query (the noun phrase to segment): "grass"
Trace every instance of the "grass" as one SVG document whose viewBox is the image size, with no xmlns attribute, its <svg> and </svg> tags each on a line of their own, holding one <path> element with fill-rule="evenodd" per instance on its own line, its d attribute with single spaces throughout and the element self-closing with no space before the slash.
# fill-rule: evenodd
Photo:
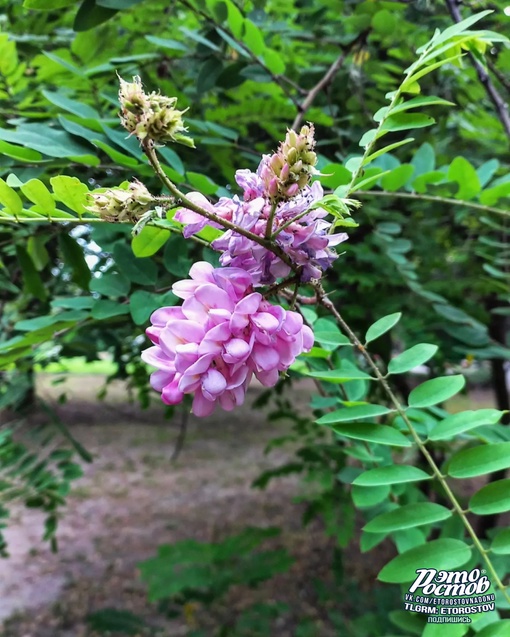
<svg viewBox="0 0 510 637">
<path fill-rule="evenodd" d="M 64 358 L 57 362 L 51 363 L 43 368 L 37 364 L 36 368 L 36 372 L 41 373 L 58 374 L 62 373 L 85 374 L 110 375 L 116 372 L 117 367 L 115 363 L 109 359 L 105 359 L 87 362 L 85 357 L 75 357 L 71 358 Z"/>
</svg>

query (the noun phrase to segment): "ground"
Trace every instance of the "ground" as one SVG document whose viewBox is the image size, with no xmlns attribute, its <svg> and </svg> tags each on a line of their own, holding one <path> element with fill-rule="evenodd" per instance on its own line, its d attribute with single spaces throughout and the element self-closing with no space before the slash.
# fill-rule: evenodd
<svg viewBox="0 0 510 637">
<path fill-rule="evenodd" d="M 59 552 L 55 555 L 41 542 L 42 520 L 36 513 L 18 513 L 6 533 L 12 556 L 0 563 L 0 622 L 5 621 L 2 637 L 84 637 L 92 634 L 84 621 L 88 613 L 107 607 L 126 609 L 157 621 L 164 637 L 184 636 L 195 622 L 211 624 L 213 616 L 193 607 L 188 615 L 188 626 L 182 620 L 168 621 L 147 600 L 145 587 L 138 577 L 137 563 L 154 555 L 158 545 L 189 538 L 207 541 L 220 540 L 249 526 L 281 526 L 283 535 L 271 545 L 286 547 L 296 560 L 292 570 L 261 586 L 258 590 L 234 590 L 228 599 L 228 609 L 219 608 L 219 615 L 238 614 L 239 609 L 259 600 L 277 600 L 299 609 L 299 615 L 311 618 L 315 627 L 314 637 L 336 635 L 324 617 L 312 582 L 316 578 L 328 579 L 334 544 L 325 537 L 319 522 L 302 529 L 303 505 L 295 502 L 299 490 L 296 478 L 274 480 L 265 491 L 250 489 L 251 482 L 264 470 L 289 458 L 292 450 L 263 454 L 268 440 L 287 431 L 289 425 L 269 423 L 263 410 L 249 408 L 258 391 L 251 388 L 247 406 L 233 414 L 218 413 L 207 420 L 191 419 L 185 446 L 176 462 L 170 461 L 178 431 L 178 422 L 165 422 L 159 405 L 143 412 L 125 402 L 125 388 L 121 385 L 112 387 L 104 403 L 94 400 L 102 379 L 97 376 L 76 376 L 70 384 L 67 404 L 59 409 L 63 419 L 72 424 L 72 434 L 96 457 L 93 463 L 85 467 L 85 475 L 75 485 L 59 527 Z M 348 550 L 346 569 L 355 590 L 341 601 L 345 616 L 360 613 L 359 597 L 372 589 L 378 569 L 387 557 L 388 546 L 363 556 L 354 544 Z M 49 376 L 43 376 L 38 389 L 52 400 L 56 391 Z M 310 388 L 304 387 L 295 393 L 296 408 L 306 408 Z M 296 634 L 285 622 L 276 628 L 278 637 Z"/>
</svg>

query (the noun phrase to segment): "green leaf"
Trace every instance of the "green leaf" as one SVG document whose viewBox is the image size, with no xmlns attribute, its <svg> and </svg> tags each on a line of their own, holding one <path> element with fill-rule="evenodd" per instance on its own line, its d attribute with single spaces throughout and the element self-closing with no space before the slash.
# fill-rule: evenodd
<svg viewBox="0 0 510 637">
<path fill-rule="evenodd" d="M 471 410 L 453 414 L 449 416 L 435 425 L 429 434 L 429 440 L 447 440 L 459 435 L 476 427 L 496 424 L 505 412 L 494 409 L 482 409 L 480 410 Z"/>
<path fill-rule="evenodd" d="M 196 172 L 188 171 L 186 174 L 189 184 L 198 190 L 202 193 L 206 195 L 212 195 L 216 193 L 218 189 L 218 187 L 210 178 L 205 175 Z"/>
<path fill-rule="evenodd" d="M 471 557 L 471 549 L 462 541 L 450 538 L 431 541 L 411 549 L 399 555 L 385 565 L 378 575 L 380 581 L 388 583 L 403 583 L 413 581 L 416 577 L 416 570 L 426 567 L 441 570 L 453 570 L 467 563 Z"/>
<path fill-rule="evenodd" d="M 484 10 L 469 17 L 445 29 L 441 32 L 436 33 L 431 40 L 434 49 L 436 49 L 439 45 L 444 43 L 453 38 L 462 34 L 470 28 L 474 24 L 492 13 L 492 10 Z M 417 53 L 421 53 L 428 45 L 417 50 Z"/>
<path fill-rule="evenodd" d="M 440 105 L 455 106 L 454 103 L 439 97 L 431 96 L 418 96 L 403 102 L 399 104 L 392 109 L 392 115 L 401 112 L 415 108 L 421 108 L 427 106 L 436 105 Z"/>
<path fill-rule="evenodd" d="M 349 338 L 342 334 L 342 333 L 331 330 L 318 330 L 314 332 L 315 341 L 322 345 L 333 346 L 336 348 L 342 346 L 346 346 L 351 345 Z"/>
<path fill-rule="evenodd" d="M 371 22 L 372 27 L 374 30 L 382 35 L 387 36 L 393 33 L 395 29 L 397 21 L 397 16 L 392 12 L 386 9 L 378 11 L 373 15 Z"/>
<path fill-rule="evenodd" d="M 411 391 L 408 401 L 409 407 L 420 408 L 432 406 L 447 400 L 459 392 L 465 386 L 465 379 L 463 375 L 453 375 L 451 376 L 441 377 L 426 381 Z"/>
<path fill-rule="evenodd" d="M 477 446 L 473 448 L 464 449 L 455 453 L 448 463 L 448 475 L 457 478 L 468 478 L 486 474 L 501 470 L 510 468 L 510 442 L 502 442 Z"/>
<path fill-rule="evenodd" d="M 469 507 L 472 512 L 478 515 L 491 515 L 505 512 L 510 510 L 510 479 L 502 479 L 488 484 L 475 493 L 470 500 Z"/>
<path fill-rule="evenodd" d="M 426 623 L 423 632 L 417 633 L 422 637 L 445 637 L 444 632 L 444 624 Z M 467 624 L 448 624 L 448 633 L 447 637 L 464 637 L 469 629 Z M 405 611 L 407 615 L 410 613 Z"/>
<path fill-rule="evenodd" d="M 133 168 L 137 166 L 139 162 L 137 160 L 122 153 L 112 147 L 99 139 L 92 139 L 91 142 L 96 146 L 105 152 L 115 163 L 128 167 Z"/>
<path fill-rule="evenodd" d="M 95 299 L 90 296 L 83 296 L 81 297 L 69 297 L 57 298 L 51 301 L 51 306 L 55 308 L 74 309 L 80 310 L 81 309 L 89 309 L 93 306 Z"/>
<path fill-rule="evenodd" d="M 32 179 L 20 187 L 24 195 L 35 204 L 34 211 L 38 212 L 42 214 L 49 215 L 55 210 L 56 204 L 54 199 L 45 185 L 39 179 Z"/>
<path fill-rule="evenodd" d="M 507 637 L 510 632 L 510 619 L 503 619 L 496 622 L 490 624 L 484 627 L 481 631 L 477 633 L 477 637 Z"/>
<path fill-rule="evenodd" d="M 365 337 L 365 344 L 375 340 L 385 333 L 391 329 L 397 324 L 400 319 L 402 315 L 401 313 L 394 313 L 383 317 L 370 326 L 367 331 Z"/>
<path fill-rule="evenodd" d="M 89 286 L 90 291 L 98 292 L 104 296 L 115 298 L 126 296 L 129 292 L 131 286 L 129 280 L 121 274 L 117 273 L 107 273 L 97 278 L 93 278 L 90 283 Z"/>
<path fill-rule="evenodd" d="M 243 42 L 250 50 L 254 55 L 259 56 L 264 52 L 265 46 L 264 39 L 260 30 L 251 20 L 245 18 L 244 25 L 244 29 Z"/>
<path fill-rule="evenodd" d="M 144 633 L 149 627 L 144 619 L 126 610 L 119 610 L 112 608 L 105 608 L 87 615 L 86 620 L 92 631 L 100 633 L 120 633 L 123 635 L 139 635 Z"/>
<path fill-rule="evenodd" d="M 338 425 L 332 427 L 333 431 L 338 434 L 354 439 L 367 441 L 389 446 L 408 447 L 412 445 L 409 439 L 397 430 L 389 426 L 367 423 L 350 424 Z"/>
<path fill-rule="evenodd" d="M 21 213 L 23 209 L 23 204 L 21 199 L 17 193 L 9 186 L 7 184 L 4 180 L 0 178 L 0 203 L 2 203 L 8 211 L 14 215 Z"/>
<path fill-rule="evenodd" d="M 82 118 L 99 119 L 99 114 L 95 109 L 88 105 L 69 98 L 59 92 L 55 92 L 46 90 L 42 90 L 42 93 L 48 101 L 62 109 Z"/>
<path fill-rule="evenodd" d="M 356 485 L 352 485 L 351 491 L 351 495 L 354 503 L 357 508 L 369 508 L 375 506 L 385 500 L 388 496 L 390 492 L 390 485 L 385 485 L 366 487 Z"/>
<path fill-rule="evenodd" d="M 368 418 L 372 418 L 390 413 L 392 411 L 385 406 L 372 404 L 364 404 L 360 405 L 350 406 L 325 415 L 320 418 L 316 421 L 318 424 L 325 425 L 335 424 L 341 422 L 348 422 Z"/>
<path fill-rule="evenodd" d="M 129 305 L 119 303 L 109 299 L 97 299 L 92 308 L 92 317 L 96 320 L 103 320 L 122 315 L 128 314 L 130 310 Z"/>
<path fill-rule="evenodd" d="M 173 51 L 177 51 L 188 52 L 188 47 L 184 43 L 173 39 L 163 38 L 158 37 L 151 35 L 146 35 L 145 39 L 154 45 L 173 50 Z"/>
<path fill-rule="evenodd" d="M 46 57 L 65 69 L 69 71 L 74 75 L 81 78 L 85 78 L 85 73 L 77 66 L 73 64 L 67 59 L 65 59 L 54 53 L 49 51 L 43 51 L 43 53 Z"/>
<path fill-rule="evenodd" d="M 498 532 L 495 536 L 493 540 L 490 548 L 493 553 L 499 555 L 506 555 L 510 554 L 510 528 L 506 528 Z"/>
<path fill-rule="evenodd" d="M 435 355 L 438 349 L 436 345 L 422 343 L 414 346 L 391 359 L 388 366 L 388 372 L 391 374 L 399 374 L 407 372 L 418 366 L 423 364 Z"/>
<path fill-rule="evenodd" d="M 130 302 L 130 311 L 134 322 L 138 325 L 142 325 L 147 322 L 153 311 L 163 306 L 173 305 L 177 299 L 171 292 L 164 295 L 155 294 L 142 290 L 137 290 L 131 295 Z"/>
<path fill-rule="evenodd" d="M 263 55 L 264 62 L 271 72 L 275 75 L 280 75 L 284 73 L 285 69 L 285 64 L 280 54 L 275 51 L 270 49 L 266 49 Z"/>
<path fill-rule="evenodd" d="M 134 6 L 138 4 L 144 0 L 96 0 L 96 4 L 97 4 L 103 7 L 119 10 L 125 10 Z"/>
<path fill-rule="evenodd" d="M 417 71 L 408 77 L 401 86 L 401 90 L 405 92 L 406 90 L 410 88 L 420 79 L 426 75 L 446 64 L 458 60 L 461 54 L 456 54 L 441 60 L 433 64 L 429 65 Z"/>
<path fill-rule="evenodd" d="M 340 368 L 333 370 L 327 370 L 310 372 L 309 375 L 312 377 L 329 382 L 336 383 L 343 383 L 352 380 L 371 380 L 372 377 L 359 369 L 353 364 L 344 360 L 341 364 Z"/>
<path fill-rule="evenodd" d="M 396 142 L 382 148 L 367 156 L 363 162 L 363 165 L 367 165 L 372 162 L 376 158 L 385 154 L 401 146 L 414 142 L 414 138 L 408 138 L 397 142 Z"/>
<path fill-rule="evenodd" d="M 403 164 L 392 170 L 382 178 L 381 185 L 384 190 L 391 192 L 395 192 L 404 186 L 411 178 L 414 172 L 414 167 L 410 164 Z"/>
<path fill-rule="evenodd" d="M 34 265 L 39 272 L 45 268 L 49 261 L 49 255 L 44 243 L 48 240 L 48 236 L 42 235 L 33 235 L 28 238 L 27 247 L 27 251 Z"/>
<path fill-rule="evenodd" d="M 67 207 L 80 215 L 86 211 L 85 206 L 87 202 L 88 187 L 77 178 L 68 176 L 60 175 L 50 179 L 51 186 L 57 199 L 66 205 Z"/>
<path fill-rule="evenodd" d="M 463 157 L 456 157 L 449 166 L 448 173 L 448 179 L 457 182 L 459 186 L 457 193 L 455 194 L 455 198 L 468 201 L 478 195 L 481 191 L 481 184 L 477 172 L 470 162 Z"/>
<path fill-rule="evenodd" d="M 148 259 L 140 259 L 133 256 L 131 249 L 127 246 L 120 243 L 116 243 L 113 252 L 113 256 L 120 272 L 134 283 L 151 286 L 155 284 L 157 277 L 157 267 L 155 263 Z"/>
<path fill-rule="evenodd" d="M 435 120 L 431 116 L 420 113 L 401 113 L 403 114 L 392 115 L 386 119 L 381 128 L 381 132 L 393 132 L 421 128 L 429 126 L 435 123 Z"/>
<path fill-rule="evenodd" d="M 141 232 L 134 236 L 131 244 L 133 252 L 137 257 L 149 257 L 157 253 L 160 248 L 166 243 L 171 234 L 169 230 L 147 225 L 143 228 Z"/>
<path fill-rule="evenodd" d="M 401 506 L 393 510 L 383 513 L 374 518 L 362 529 L 367 532 L 380 533 L 390 533 L 399 530 L 435 523 L 449 518 L 453 514 L 450 510 L 441 505 L 429 502 L 418 502 Z"/>
<path fill-rule="evenodd" d="M 72 269 L 72 279 L 78 286 L 87 291 L 91 277 L 91 273 L 84 256 L 83 250 L 74 238 L 67 234 L 59 234 L 59 243 L 64 262 Z"/>
<path fill-rule="evenodd" d="M 95 0 L 83 0 L 75 17 L 73 27 L 75 31 L 80 32 L 86 31 L 95 27 L 103 23 L 108 20 L 117 13 L 117 9 L 109 9 L 96 4 Z"/>
<path fill-rule="evenodd" d="M 44 11 L 52 11 L 57 9 L 61 9 L 75 4 L 75 0 L 24 0 L 23 5 L 24 8 L 28 9 Z"/>
<path fill-rule="evenodd" d="M 19 245 L 16 245 L 16 254 L 23 276 L 24 286 L 24 290 L 41 301 L 46 300 L 48 293 L 36 268 L 33 261 L 25 248 Z"/>
<path fill-rule="evenodd" d="M 34 162 L 41 161 L 42 155 L 38 152 L 34 150 L 28 148 L 24 148 L 20 146 L 14 145 L 4 141 L 0 141 L 0 154 L 2 154 L 20 161 L 27 162 Z"/>
<path fill-rule="evenodd" d="M 390 172 L 385 170 L 384 172 L 378 171 L 377 173 L 364 179 L 357 181 L 349 192 L 351 194 L 360 190 L 368 189 L 379 181 L 384 176 Z M 340 192 L 334 191 L 339 196 L 343 196 L 343 189 L 341 186 L 338 190 Z"/>
<path fill-rule="evenodd" d="M 353 482 L 354 485 L 363 486 L 369 486 L 390 485 L 403 483 L 416 482 L 431 479 L 431 476 L 426 473 L 422 470 L 416 467 L 407 465 L 391 465 L 387 466 L 371 469 L 360 474 Z"/>
</svg>

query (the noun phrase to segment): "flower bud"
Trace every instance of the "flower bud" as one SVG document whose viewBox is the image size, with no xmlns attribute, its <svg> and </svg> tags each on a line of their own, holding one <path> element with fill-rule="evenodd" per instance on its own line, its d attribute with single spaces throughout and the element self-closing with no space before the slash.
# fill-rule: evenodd
<svg viewBox="0 0 510 637">
<path fill-rule="evenodd" d="M 147 139 L 151 140 L 157 144 L 168 142 L 175 142 L 194 147 L 194 143 L 192 139 L 182 134 L 187 131 L 182 118 L 187 109 L 180 111 L 175 108 L 177 98 L 163 96 L 154 92 L 146 94 L 143 89 L 140 78 L 135 76 L 132 83 L 127 82 L 120 78 L 119 100 L 121 105 L 121 111 L 120 116 L 122 125 L 132 134 L 136 136 L 141 142 Z"/>
<path fill-rule="evenodd" d="M 145 186 L 140 182 L 136 180 L 130 184 L 127 190 L 119 188 L 109 189 L 100 193 L 91 193 L 88 195 L 92 202 L 86 209 L 98 215 L 107 222 L 129 222 L 134 223 L 140 220 L 143 214 L 149 211 L 154 205 L 154 199 Z"/>
</svg>

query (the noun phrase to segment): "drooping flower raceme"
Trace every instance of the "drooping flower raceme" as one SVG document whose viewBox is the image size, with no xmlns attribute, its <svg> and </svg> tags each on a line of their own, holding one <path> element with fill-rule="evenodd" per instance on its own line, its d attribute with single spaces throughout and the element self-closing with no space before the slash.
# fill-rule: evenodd
<svg viewBox="0 0 510 637">
<path fill-rule="evenodd" d="M 214 268 L 204 261 L 193 265 L 190 271 L 191 279 L 178 282 L 173 287 L 174 294 L 185 300 L 181 307 L 164 307 L 153 313 L 147 333 L 154 345 L 142 353 L 143 360 L 158 369 L 151 376 L 151 384 L 162 396 L 164 402 L 172 405 L 180 403 L 186 394 L 194 394 L 192 412 L 198 416 L 210 415 L 217 404 L 228 411 L 243 403 L 249 382 L 253 375 L 265 386 L 275 386 L 281 372 L 285 372 L 300 353 L 310 350 L 313 344 L 313 333 L 303 322 L 301 315 L 270 303 L 259 293 L 253 291 L 251 274 L 239 268 Z"/>
</svg>

